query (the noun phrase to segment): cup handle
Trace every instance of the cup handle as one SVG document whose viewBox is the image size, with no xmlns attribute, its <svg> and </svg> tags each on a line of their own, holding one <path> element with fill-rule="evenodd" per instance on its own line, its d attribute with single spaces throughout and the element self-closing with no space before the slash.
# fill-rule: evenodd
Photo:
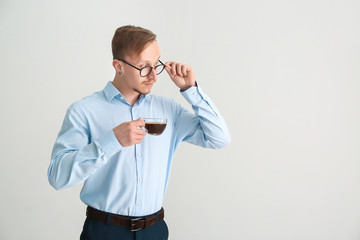
<svg viewBox="0 0 360 240">
<path fill-rule="evenodd" d="M 143 130 L 147 133 L 148 133 L 148 129 L 147 131 L 146 127 L 141 127 L 139 128 Z"/>
</svg>

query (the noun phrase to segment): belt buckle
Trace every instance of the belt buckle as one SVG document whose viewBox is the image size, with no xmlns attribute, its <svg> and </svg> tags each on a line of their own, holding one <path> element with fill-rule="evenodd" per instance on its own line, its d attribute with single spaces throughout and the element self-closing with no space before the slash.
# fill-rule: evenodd
<svg viewBox="0 0 360 240">
<path fill-rule="evenodd" d="M 131 223 L 130 227 L 130 231 L 135 232 L 142 229 L 141 227 L 139 228 L 135 228 L 135 226 L 138 220 L 142 220 L 144 218 L 133 218 L 135 219 L 130 219 Z"/>
</svg>

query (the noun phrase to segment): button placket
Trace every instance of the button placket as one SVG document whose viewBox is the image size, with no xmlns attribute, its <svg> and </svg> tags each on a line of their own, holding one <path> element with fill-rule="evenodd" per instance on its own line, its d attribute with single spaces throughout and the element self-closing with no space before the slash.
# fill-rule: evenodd
<svg viewBox="0 0 360 240">
<path fill-rule="evenodd" d="M 137 208 L 139 212 L 141 212 L 140 208 L 141 209 L 143 205 L 143 187 L 142 180 L 143 182 L 142 175 L 143 177 L 142 161 L 141 146 L 140 144 L 136 144 L 135 147 L 135 155 L 137 178 L 136 198 L 135 205 L 136 203 L 136 208 Z"/>
</svg>

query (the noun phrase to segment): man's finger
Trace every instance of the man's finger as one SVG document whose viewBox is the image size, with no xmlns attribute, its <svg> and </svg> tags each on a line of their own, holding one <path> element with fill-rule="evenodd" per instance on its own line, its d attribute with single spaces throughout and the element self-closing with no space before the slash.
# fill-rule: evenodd
<svg viewBox="0 0 360 240">
<path fill-rule="evenodd" d="M 171 65 L 174 63 L 171 61 L 169 61 L 164 64 L 164 65 L 169 68 L 171 68 Z"/>
<path fill-rule="evenodd" d="M 181 64 L 177 64 L 176 67 L 177 75 L 181 76 L 182 77 L 183 76 L 182 69 L 182 65 Z"/>
<path fill-rule="evenodd" d="M 166 66 L 165 69 L 169 76 L 172 77 L 173 77 L 172 70 L 170 67 Z"/>
<path fill-rule="evenodd" d="M 169 76 L 172 80 L 174 79 L 176 75 L 176 70 L 175 72 L 174 68 L 170 68 L 169 67 L 165 68 Z"/>
<path fill-rule="evenodd" d="M 173 75 L 174 77 L 176 75 L 176 71 L 174 65 L 176 63 L 172 62 L 168 62 L 164 65 L 166 65 L 168 70 L 171 70 L 167 72 L 169 72 L 170 73 L 171 72 L 172 77 Z"/>
<path fill-rule="evenodd" d="M 141 129 L 137 129 L 134 133 L 139 136 L 145 136 L 147 133 L 145 130 Z"/>
<path fill-rule="evenodd" d="M 145 125 L 144 120 L 143 122 L 142 117 L 138 118 L 138 119 L 133 121 L 133 122 L 136 126 L 137 127 L 144 127 Z"/>
<path fill-rule="evenodd" d="M 183 65 L 181 69 L 182 71 L 183 76 L 186 76 L 187 75 L 188 67 L 185 65 Z"/>
</svg>

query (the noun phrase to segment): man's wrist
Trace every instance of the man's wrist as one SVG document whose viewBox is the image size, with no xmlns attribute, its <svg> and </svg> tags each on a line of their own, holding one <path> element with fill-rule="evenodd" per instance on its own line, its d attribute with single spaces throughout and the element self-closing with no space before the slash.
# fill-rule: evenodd
<svg viewBox="0 0 360 240">
<path fill-rule="evenodd" d="M 185 86 L 187 87 L 180 88 L 181 92 L 183 92 L 187 90 L 192 87 L 196 87 L 197 85 L 196 81 L 194 84 L 195 85 Z"/>
<path fill-rule="evenodd" d="M 193 86 L 189 86 L 179 89 L 184 92 L 185 91 L 192 87 Z"/>
</svg>

